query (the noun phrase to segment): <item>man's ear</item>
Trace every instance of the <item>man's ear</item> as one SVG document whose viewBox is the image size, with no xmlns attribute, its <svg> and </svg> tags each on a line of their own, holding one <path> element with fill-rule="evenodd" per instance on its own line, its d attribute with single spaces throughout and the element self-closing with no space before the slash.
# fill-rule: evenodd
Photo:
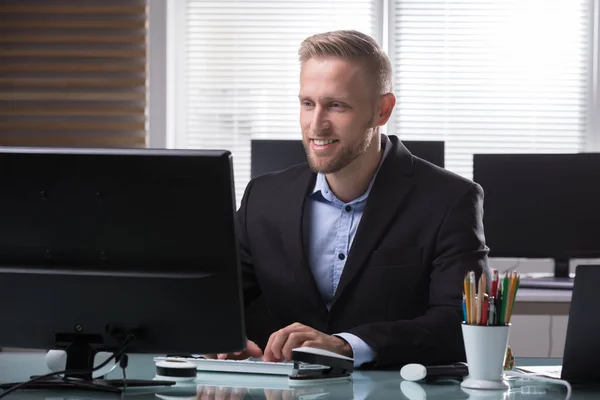
<svg viewBox="0 0 600 400">
<path fill-rule="evenodd" d="M 380 104 L 379 111 L 378 115 L 375 116 L 375 126 L 381 126 L 385 125 L 391 116 L 391 115 L 396 103 L 396 99 L 394 93 L 388 93 L 381 96 L 379 100 Z"/>
</svg>

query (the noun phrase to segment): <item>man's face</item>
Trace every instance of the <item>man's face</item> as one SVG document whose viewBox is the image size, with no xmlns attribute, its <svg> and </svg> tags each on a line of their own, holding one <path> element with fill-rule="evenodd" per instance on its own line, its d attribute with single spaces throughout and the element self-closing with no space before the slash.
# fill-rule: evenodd
<svg viewBox="0 0 600 400">
<path fill-rule="evenodd" d="M 373 136 L 373 124 L 376 102 L 373 85 L 362 64 L 331 57 L 326 58 L 313 58 L 306 61 L 302 67 L 300 79 L 300 121 L 303 137 L 303 142 L 310 167 L 316 172 L 331 173 L 341 170 L 363 154 L 370 144 Z"/>
</svg>

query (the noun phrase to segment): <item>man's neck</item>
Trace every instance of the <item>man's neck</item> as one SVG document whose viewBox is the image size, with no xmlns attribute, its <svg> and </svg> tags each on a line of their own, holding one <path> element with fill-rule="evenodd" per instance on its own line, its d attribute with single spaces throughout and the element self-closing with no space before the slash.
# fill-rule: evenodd
<svg viewBox="0 0 600 400">
<path fill-rule="evenodd" d="M 381 135 L 377 132 L 373 137 L 372 141 L 365 153 L 340 171 L 326 175 L 327 182 L 331 190 L 340 201 L 347 203 L 361 196 L 366 192 L 373 177 L 376 172 L 383 155 L 383 150 L 381 144 Z"/>
</svg>

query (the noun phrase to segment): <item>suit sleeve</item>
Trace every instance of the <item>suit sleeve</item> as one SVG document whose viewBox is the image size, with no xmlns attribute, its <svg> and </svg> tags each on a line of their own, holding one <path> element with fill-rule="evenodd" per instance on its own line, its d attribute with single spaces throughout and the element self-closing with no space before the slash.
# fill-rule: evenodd
<svg viewBox="0 0 600 400">
<path fill-rule="evenodd" d="M 255 274 L 253 261 L 250 249 L 246 222 L 247 220 L 248 205 L 253 182 L 251 181 L 246 188 L 241 203 L 240 207 L 236 215 L 236 234 L 238 239 L 238 243 L 241 265 L 242 284 L 244 299 L 244 304 L 246 308 L 260 296 L 261 292 L 260 287 Z"/>
<path fill-rule="evenodd" d="M 369 366 L 381 367 L 419 363 L 426 365 L 443 364 L 466 360 L 461 330 L 462 316 L 462 292 L 464 275 L 472 269 L 478 275 L 487 270 L 487 255 L 489 250 L 486 246 L 483 225 L 483 191 L 479 185 L 472 183 L 465 192 L 461 194 L 449 209 L 437 234 L 429 284 L 429 307 L 425 314 L 412 320 L 390 321 L 366 324 L 350 329 L 349 332 L 361 338 L 375 350 L 376 360 Z"/>
<path fill-rule="evenodd" d="M 359 367 L 366 363 L 371 362 L 375 357 L 375 353 L 373 349 L 361 339 L 354 335 L 347 333 L 342 333 L 333 335 L 340 337 L 348 343 L 352 349 L 352 357 L 354 360 L 354 367 Z"/>
</svg>

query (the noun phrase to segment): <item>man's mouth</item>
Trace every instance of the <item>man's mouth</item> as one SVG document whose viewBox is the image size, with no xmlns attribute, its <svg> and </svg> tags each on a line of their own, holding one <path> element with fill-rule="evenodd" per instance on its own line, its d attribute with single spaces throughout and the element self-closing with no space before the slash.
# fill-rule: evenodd
<svg viewBox="0 0 600 400">
<path fill-rule="evenodd" d="M 323 146 L 328 145 L 334 143 L 338 141 L 337 139 L 329 139 L 325 140 L 319 139 L 312 139 L 313 143 L 318 146 Z"/>
</svg>

